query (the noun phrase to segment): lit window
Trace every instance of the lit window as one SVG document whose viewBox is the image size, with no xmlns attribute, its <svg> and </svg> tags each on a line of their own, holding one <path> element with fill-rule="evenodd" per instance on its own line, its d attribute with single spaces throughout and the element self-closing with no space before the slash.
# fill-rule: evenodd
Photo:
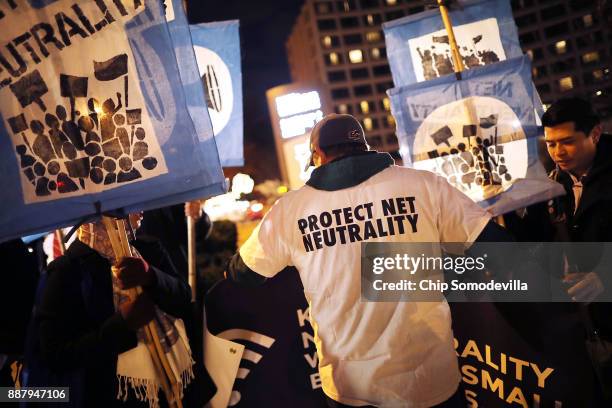
<svg viewBox="0 0 612 408">
<path fill-rule="evenodd" d="M 391 115 L 387 115 L 386 120 L 389 127 L 391 127 L 395 126 L 395 120 L 393 116 Z"/>
<path fill-rule="evenodd" d="M 583 63 L 587 64 L 588 63 L 599 61 L 599 53 L 596 51 L 592 51 L 594 52 L 589 52 L 582 55 L 582 59 Z"/>
<path fill-rule="evenodd" d="M 530 60 L 534 61 L 533 60 L 534 55 L 533 50 L 527 50 L 527 52 L 526 52 L 528 56 L 530 59 Z"/>
<path fill-rule="evenodd" d="M 537 67 L 532 67 L 532 76 L 535 78 L 537 78 L 539 73 Z"/>
<path fill-rule="evenodd" d="M 349 59 L 351 62 L 352 63 L 359 63 L 363 62 L 363 55 L 362 50 L 358 49 L 354 49 L 354 50 L 349 51 Z"/>
<path fill-rule="evenodd" d="M 380 59 L 380 52 L 379 48 L 373 48 L 371 51 L 371 55 L 373 59 Z"/>
<path fill-rule="evenodd" d="M 350 5 L 348 0 L 345 0 L 343 3 L 343 7 L 346 12 L 350 11 Z"/>
<path fill-rule="evenodd" d="M 369 113 L 369 103 L 366 101 L 364 100 L 360 102 L 360 106 L 361 112 L 365 114 Z"/>
<path fill-rule="evenodd" d="M 330 9 L 329 3 L 325 2 L 323 3 L 318 3 L 317 6 L 317 12 L 320 14 L 325 14 L 330 13 L 331 10 Z"/>
<path fill-rule="evenodd" d="M 559 86 L 561 90 L 561 91 L 565 91 L 570 90 L 573 88 L 573 81 L 572 77 L 571 77 L 567 76 L 569 77 L 564 77 L 559 80 Z"/>
<path fill-rule="evenodd" d="M 591 27 L 593 24 L 593 19 L 591 14 L 587 14 L 582 17 L 583 22 L 585 27 Z"/>
<path fill-rule="evenodd" d="M 373 122 L 371 118 L 364 118 L 363 123 L 365 130 L 369 131 L 373 129 Z"/>
<path fill-rule="evenodd" d="M 600 96 L 602 95 L 602 91 L 600 90 L 596 91 L 595 94 L 596 96 Z"/>
<path fill-rule="evenodd" d="M 338 105 L 338 112 L 342 114 L 344 114 L 348 113 L 348 108 L 346 104 L 342 104 Z"/>
<path fill-rule="evenodd" d="M 372 14 L 368 14 L 367 17 L 367 21 L 368 25 L 374 25 L 374 18 Z"/>
<path fill-rule="evenodd" d="M 383 100 L 383 106 L 386 111 L 390 111 L 390 101 L 388 97 L 384 97 Z"/>
<path fill-rule="evenodd" d="M 381 36 L 379 31 L 371 31 L 366 33 L 366 40 L 369 42 L 376 42 L 381 40 Z"/>
<path fill-rule="evenodd" d="M 333 65 L 337 65 L 339 62 L 339 58 L 337 53 L 333 52 L 329 54 L 329 59 L 331 64 Z"/>
<path fill-rule="evenodd" d="M 604 73 L 601 69 L 597 69 L 592 72 L 592 75 L 594 79 L 599 80 L 603 79 L 604 75 Z"/>
<path fill-rule="evenodd" d="M 325 36 L 322 41 L 324 46 L 327 48 L 331 47 L 332 45 L 332 40 L 330 36 Z"/>
<path fill-rule="evenodd" d="M 567 50 L 567 44 L 565 40 L 561 40 L 563 41 L 558 41 L 555 45 L 556 50 L 558 54 L 562 54 L 566 52 Z"/>
<path fill-rule="evenodd" d="M 386 0 L 387 5 L 395 5 L 397 4 L 397 0 Z"/>
</svg>

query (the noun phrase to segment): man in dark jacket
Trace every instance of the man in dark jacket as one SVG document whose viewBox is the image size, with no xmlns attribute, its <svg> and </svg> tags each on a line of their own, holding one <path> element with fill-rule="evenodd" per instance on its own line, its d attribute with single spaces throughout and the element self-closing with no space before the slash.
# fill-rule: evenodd
<svg viewBox="0 0 612 408">
<path fill-rule="evenodd" d="M 548 207 L 557 227 L 555 240 L 577 242 L 612 242 L 612 136 L 603 134 L 600 121 L 588 102 L 577 98 L 569 98 L 557 102 L 548 109 L 542 119 L 545 130 L 545 138 L 549 154 L 557 166 L 550 176 L 564 186 L 567 194 L 554 200 Z M 610 290 L 612 271 L 603 269 L 596 269 L 598 264 L 602 265 L 601 260 L 590 255 L 588 260 L 583 257 L 570 255 L 566 263 L 570 267 L 564 279 L 570 286 L 568 293 L 575 301 L 591 302 L 599 298 L 604 291 Z M 599 316 L 598 310 L 604 309 L 608 310 L 608 305 L 591 306 L 591 311 L 596 324 L 612 339 L 612 325 L 610 316 Z"/>
<path fill-rule="evenodd" d="M 146 402 L 138 401 L 131 386 L 126 386 L 128 397 L 126 403 L 117 399 L 119 383 L 117 366 L 119 355 L 137 346 L 138 340 L 137 331 L 160 314 L 155 311 L 155 305 L 162 311 L 176 318 L 185 318 L 190 311 L 190 290 L 184 279 L 179 278 L 159 245 L 153 248 L 150 244 L 134 245 L 146 261 L 138 257 L 124 257 L 115 267 L 115 277 L 119 288 L 124 289 L 141 286 L 144 291 L 137 297 L 114 306 L 114 297 L 121 296 L 114 286 L 111 272 L 112 250 L 105 232 L 98 224 L 86 224 L 80 228 L 78 238 L 68 249 L 65 255 L 55 260 L 48 268 L 48 278 L 41 303 L 35 315 L 39 322 L 40 350 L 42 362 L 52 374 L 51 379 L 59 381 L 58 386 L 70 386 L 70 404 L 77 407 L 147 406 Z M 164 405 L 164 397 L 160 397 L 160 404 Z"/>
<path fill-rule="evenodd" d="M 556 233 L 555 241 L 584 242 L 612 242 L 612 137 L 603 133 L 600 120 L 588 102 L 577 98 L 569 98 L 557 102 L 548 109 L 542 119 L 545 130 L 545 138 L 549 154 L 556 164 L 556 168 L 551 174 L 551 178 L 562 184 L 567 194 L 549 203 L 549 211 Z M 603 341 L 612 342 L 612 303 L 601 303 L 612 296 L 612 256 L 611 251 L 602 244 L 597 245 L 589 244 L 589 252 L 579 248 L 570 248 L 564 255 L 564 281 L 569 285 L 568 294 L 575 302 L 585 302 L 588 306 L 580 306 L 583 311 L 583 322 L 591 339 L 596 332 Z M 610 402 L 610 384 L 612 380 L 612 361 L 599 353 L 594 353 L 594 366 L 599 375 L 599 383 Z"/>
</svg>

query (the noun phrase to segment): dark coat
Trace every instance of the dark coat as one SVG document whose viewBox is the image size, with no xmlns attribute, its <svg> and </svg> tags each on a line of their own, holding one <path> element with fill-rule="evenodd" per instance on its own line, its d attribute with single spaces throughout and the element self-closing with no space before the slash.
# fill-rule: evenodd
<svg viewBox="0 0 612 408">
<path fill-rule="evenodd" d="M 145 240 L 159 240 L 163 246 L 167 251 L 169 256 L 179 275 L 187 279 L 188 271 L 188 253 L 187 230 L 187 223 L 184 211 L 184 203 L 143 212 L 143 219 L 141 225 L 136 232 L 137 238 Z M 195 226 L 196 234 L 196 240 L 205 240 L 212 227 L 210 219 L 206 213 L 202 213 Z"/>
<path fill-rule="evenodd" d="M 550 177 L 563 185 L 567 194 L 554 200 L 554 205 L 550 207 L 557 212 L 552 215 L 564 222 L 566 228 L 561 231 L 557 230 L 554 240 L 559 241 L 582 242 L 612 242 L 612 135 L 603 134 L 597 146 L 597 152 L 592 167 L 582 181 L 583 189 L 578 207 L 574 213 L 573 181 L 568 173 L 557 169 L 552 172 Z M 588 307 L 595 325 L 606 338 L 612 339 L 612 303 L 593 303 Z M 603 248 L 599 248 L 599 252 L 581 253 L 579 248 L 572 255 L 571 262 L 577 264 L 581 271 L 591 271 L 599 261 L 602 254 Z M 600 272 L 600 278 L 605 285 L 605 298 L 612 298 L 612 270 Z"/>
<path fill-rule="evenodd" d="M 583 180 L 583 191 L 578 207 L 574 214 L 574 197 L 572 187 L 573 183 L 569 173 L 556 169 L 549 176 L 563 185 L 567 194 L 557 199 L 560 208 L 565 214 L 571 242 L 612 242 L 612 135 L 603 134 L 597 146 L 597 151 L 592 168 Z"/>
<path fill-rule="evenodd" d="M 40 306 L 35 316 L 39 323 L 40 353 L 43 361 L 51 371 L 59 374 L 59 378 L 77 377 L 78 387 L 70 390 L 72 406 L 101 407 L 147 405 L 140 403 L 133 398 L 129 399 L 127 405 L 116 399 L 117 388 L 116 369 L 118 355 L 136 346 L 137 342 L 136 332 L 130 329 L 120 314 L 114 310 L 110 265 L 108 261 L 86 245 L 77 240 L 70 246 L 65 255 L 49 264 L 47 281 Z M 170 266 L 165 272 L 151 265 L 165 266 L 158 246 L 156 251 L 150 251 L 141 245 L 137 245 L 139 251 L 150 264 L 157 279 L 155 287 L 146 289 L 158 306 L 169 314 L 183 319 L 188 318 L 190 311 L 190 289 L 185 281 L 178 278 Z"/>
</svg>

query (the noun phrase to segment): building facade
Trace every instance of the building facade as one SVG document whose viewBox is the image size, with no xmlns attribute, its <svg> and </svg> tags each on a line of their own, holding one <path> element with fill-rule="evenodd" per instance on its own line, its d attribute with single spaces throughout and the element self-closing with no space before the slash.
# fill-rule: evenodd
<svg viewBox="0 0 612 408">
<path fill-rule="evenodd" d="M 353 114 L 361 121 L 371 146 L 379 150 L 397 152 L 398 148 L 394 120 L 390 112 L 390 104 L 385 92 L 394 86 L 387 60 L 381 23 L 426 10 L 425 4 L 435 4 L 434 1 L 412 0 L 306 0 L 286 43 L 287 55 L 293 81 L 323 83 L 328 88 L 335 112 Z M 575 95 L 590 99 L 604 116 L 612 116 L 612 77 L 610 73 L 612 49 L 612 20 L 609 1 L 599 0 L 511 0 L 523 50 L 533 60 L 533 77 L 543 102 L 548 104 L 561 97 Z"/>
<path fill-rule="evenodd" d="M 542 100 L 546 105 L 565 96 L 578 96 L 590 100 L 602 115 L 608 118 L 612 116 L 612 38 L 612 2 L 601 0 L 511 0 L 515 21 L 519 30 L 519 38 L 523 51 L 532 59 L 532 75 Z"/>
</svg>

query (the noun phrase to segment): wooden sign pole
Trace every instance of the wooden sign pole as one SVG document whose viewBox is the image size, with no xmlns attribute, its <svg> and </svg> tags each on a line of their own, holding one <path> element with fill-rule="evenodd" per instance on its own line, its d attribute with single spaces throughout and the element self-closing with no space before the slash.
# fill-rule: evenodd
<svg viewBox="0 0 612 408">
<path fill-rule="evenodd" d="M 150 354 L 158 376 L 161 382 L 161 386 L 171 407 L 182 408 L 182 403 L 179 397 L 178 383 L 172 371 L 160 341 L 154 322 L 151 322 L 143 327 L 145 335 L 145 342 Z M 115 224 L 111 218 L 104 216 L 102 220 L 104 224 L 115 255 L 115 259 L 117 262 L 120 258 L 132 255 L 127 236 L 126 230 L 122 220 L 117 220 Z M 134 298 L 142 292 L 142 288 L 138 287 L 130 290 L 130 296 Z"/>
<path fill-rule="evenodd" d="M 188 216 L 187 219 L 188 259 L 188 279 L 192 294 L 191 301 L 196 303 L 197 285 L 196 253 L 196 235 L 195 220 L 192 216 Z"/>
<path fill-rule="evenodd" d="M 456 77 L 459 80 L 463 79 L 461 73 L 465 70 L 462 59 L 456 40 L 451 20 L 445 0 L 437 0 L 444 26 L 448 36 L 451 50 L 451 54 L 453 61 L 454 69 Z M 469 100 L 468 103 L 466 115 L 470 118 L 470 123 L 478 123 L 476 115 L 472 104 Z M 505 226 L 503 215 L 497 215 L 494 219 L 500 226 Z M 478 126 L 478 133 L 480 130 Z M 485 197 L 486 195 L 486 188 L 485 190 Z"/>
</svg>

